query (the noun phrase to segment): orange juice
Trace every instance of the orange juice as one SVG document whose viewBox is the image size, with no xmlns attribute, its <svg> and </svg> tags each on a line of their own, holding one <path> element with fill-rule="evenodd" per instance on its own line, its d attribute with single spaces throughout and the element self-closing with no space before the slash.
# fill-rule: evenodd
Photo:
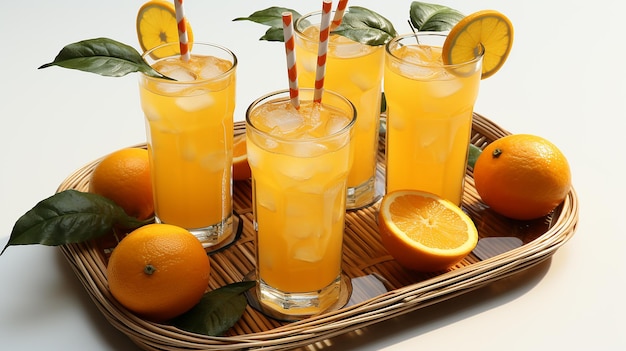
<svg viewBox="0 0 626 351">
<path fill-rule="evenodd" d="M 357 111 L 358 117 L 354 130 L 353 144 L 354 150 L 353 163 L 348 179 L 348 208 L 357 208 L 369 204 L 374 200 L 375 192 L 374 186 L 376 170 L 376 158 L 378 147 L 378 139 L 384 55 L 384 46 L 370 46 L 358 43 L 340 35 L 330 35 L 326 66 L 326 73 L 324 81 L 324 88 L 338 93 L 346 97 L 354 104 Z M 314 87 L 315 75 L 317 63 L 317 50 L 319 39 L 319 13 L 305 15 L 296 22 L 296 50 L 297 66 L 300 86 Z M 312 22 L 317 25 L 308 25 Z"/>
<path fill-rule="evenodd" d="M 172 81 L 140 75 L 140 93 L 142 108 L 146 118 L 148 151 L 149 149 L 157 221 L 183 227 L 197 235 L 206 246 L 218 243 L 227 231 L 232 231 L 231 176 L 233 131 L 233 118 L 235 94 L 235 61 L 192 52 L 191 59 L 184 63 L 179 56 L 157 60 L 151 64 L 157 71 L 177 81 Z M 196 43 L 193 50 L 200 53 L 202 44 Z"/>
<path fill-rule="evenodd" d="M 478 94 L 481 73 L 482 53 L 469 63 L 452 66 L 444 66 L 441 60 L 441 46 L 446 36 L 428 34 L 416 36 L 412 34 L 392 40 L 388 45 L 384 84 L 387 106 L 386 169 L 386 192 L 401 189 L 411 189 L 427 191 L 443 197 L 459 205 L 461 204 L 472 121 L 473 106 Z M 433 38 L 439 46 L 432 46 L 428 40 Z"/>
<path fill-rule="evenodd" d="M 260 280 L 261 302 L 283 308 L 285 314 L 310 314 L 322 311 L 337 300 L 341 266 L 346 197 L 346 185 L 350 159 L 350 131 L 355 118 L 351 103 L 326 91 L 322 98 L 322 105 L 311 102 L 313 95 L 301 90 L 302 101 L 300 109 L 296 110 L 290 102 L 286 92 L 275 93 L 253 103 L 247 114 L 247 146 L 248 158 L 252 172 L 254 213 L 257 232 L 257 276 Z"/>
</svg>

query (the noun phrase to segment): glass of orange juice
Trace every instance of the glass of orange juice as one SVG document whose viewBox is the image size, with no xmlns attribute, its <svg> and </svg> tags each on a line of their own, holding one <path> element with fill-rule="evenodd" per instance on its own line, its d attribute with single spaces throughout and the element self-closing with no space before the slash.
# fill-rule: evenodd
<svg viewBox="0 0 626 351">
<path fill-rule="evenodd" d="M 460 206 L 462 199 L 472 122 L 473 107 L 478 94 L 482 67 L 483 47 L 477 48 L 475 57 L 467 62 L 453 65 L 444 65 L 440 56 L 446 35 L 434 33 L 413 33 L 396 37 L 386 45 L 386 57 L 384 77 L 384 88 L 387 104 L 386 163 L 386 192 L 401 189 L 412 189 L 432 192 Z"/>
<path fill-rule="evenodd" d="M 329 40 L 324 87 L 345 96 L 353 103 L 357 110 L 358 118 L 354 128 L 353 142 L 354 146 L 353 163 L 348 178 L 347 209 L 357 209 L 368 205 L 376 201 L 376 160 L 378 149 L 378 142 L 384 56 L 384 46 L 370 46 L 359 43 L 342 36 L 331 34 Z M 294 27 L 296 38 L 296 54 L 299 85 L 313 87 L 315 82 L 319 37 L 319 28 L 321 20 L 321 12 L 315 12 L 303 16 L 296 20 Z"/>
<path fill-rule="evenodd" d="M 238 59 L 231 51 L 221 46 L 194 42 L 191 51 L 191 57 L 187 62 L 181 59 L 177 43 L 165 44 L 146 52 L 143 56 L 147 63 L 164 75 L 175 80 L 169 80 L 140 74 L 139 83 L 141 105 L 145 116 L 155 205 L 155 218 L 157 222 L 176 225 L 187 229 L 197 236 L 206 248 L 217 248 L 233 237 L 232 184 L 231 175 L 233 139 L 233 117 L 235 102 L 235 73 Z"/>
<path fill-rule="evenodd" d="M 352 128 L 356 120 L 356 113 L 351 102 L 342 96 L 327 90 L 323 92 L 321 104 L 313 102 L 313 89 L 300 89 L 301 104 L 298 110 L 290 102 L 288 90 L 271 93 L 253 102 L 246 112 L 247 132 L 247 152 L 252 174 L 254 215 L 257 234 L 256 249 L 257 262 L 256 271 L 257 289 L 255 293 L 262 311 L 271 316 L 286 320 L 296 320 L 328 310 L 340 303 L 340 291 L 345 284 L 341 278 L 342 247 L 346 204 L 346 193 L 351 154 L 350 141 Z"/>
</svg>

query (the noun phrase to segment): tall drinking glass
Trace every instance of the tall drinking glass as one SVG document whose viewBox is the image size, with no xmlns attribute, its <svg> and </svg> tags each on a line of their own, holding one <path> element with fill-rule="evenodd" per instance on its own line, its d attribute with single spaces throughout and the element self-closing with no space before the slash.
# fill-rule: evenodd
<svg viewBox="0 0 626 351">
<path fill-rule="evenodd" d="M 375 183 L 376 179 L 376 160 L 378 148 L 378 142 L 384 55 L 384 46 L 368 46 L 338 35 L 330 35 L 324 83 L 324 87 L 340 94 L 349 99 L 355 106 L 358 116 L 354 129 L 353 143 L 354 147 L 353 164 L 348 177 L 347 208 L 354 209 L 366 206 L 375 201 L 376 197 Z M 319 37 L 319 28 L 321 20 L 321 11 L 301 16 L 295 23 L 297 68 L 299 76 L 299 85 L 313 87 L 315 82 Z"/>
<path fill-rule="evenodd" d="M 386 45 L 386 56 L 384 86 L 387 103 L 386 169 L 386 192 L 402 189 L 412 189 L 432 192 L 460 206 L 462 199 L 472 121 L 473 107 L 478 94 L 482 68 L 483 48 L 477 47 L 475 57 L 466 62 L 453 65 L 444 65 L 440 56 L 446 35 L 432 33 L 400 35 Z"/>
<path fill-rule="evenodd" d="M 233 236 L 232 187 L 231 175 L 233 138 L 233 116 L 235 104 L 235 73 L 238 60 L 232 52 L 221 46 L 195 42 L 192 48 L 191 58 L 187 63 L 181 59 L 177 43 L 165 44 L 147 52 L 142 56 L 150 65 L 162 74 L 176 80 L 168 80 L 140 74 L 139 86 L 142 109 L 145 115 L 148 147 L 153 185 L 156 221 L 186 228 L 199 238 L 205 247 L 217 247 Z"/>
<path fill-rule="evenodd" d="M 356 115 L 353 105 L 345 98 L 327 90 L 323 93 L 321 105 L 313 102 L 313 89 L 300 89 L 301 105 L 297 111 L 290 102 L 288 90 L 271 93 L 253 102 L 246 112 L 248 158 L 252 172 L 254 219 L 257 233 L 256 252 L 257 260 L 256 271 L 257 287 L 256 296 L 265 314 L 281 319 L 293 320 L 320 313 L 340 303 L 340 293 L 343 285 L 341 276 L 342 249 L 346 203 L 346 185 L 350 163 L 350 138 Z"/>
</svg>

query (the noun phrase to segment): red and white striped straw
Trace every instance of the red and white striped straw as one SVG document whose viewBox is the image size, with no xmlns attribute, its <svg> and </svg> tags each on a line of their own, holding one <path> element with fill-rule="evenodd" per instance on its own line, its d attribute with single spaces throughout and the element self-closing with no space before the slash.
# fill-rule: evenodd
<svg viewBox="0 0 626 351">
<path fill-rule="evenodd" d="M 341 24 L 346 7 L 347 9 L 348 0 L 339 0 L 335 14 L 331 23 L 331 31 L 338 27 Z"/>
<path fill-rule="evenodd" d="M 328 47 L 330 28 L 331 16 L 332 0 L 323 0 L 322 14 L 320 26 L 320 30 L 317 61 L 315 86 L 314 95 L 314 102 L 321 102 L 326 68 L 326 63 Z"/>
<path fill-rule="evenodd" d="M 186 23 L 187 21 L 184 13 L 183 0 L 174 0 L 176 16 L 177 25 L 179 37 L 179 43 L 181 55 L 181 59 L 184 61 L 189 61 L 190 57 L 188 38 L 187 27 Z"/>
<path fill-rule="evenodd" d="M 289 84 L 289 94 L 292 105 L 297 109 L 299 109 L 300 105 L 296 63 L 295 45 L 295 41 L 293 25 L 293 18 L 291 12 L 283 12 L 282 15 L 284 39 L 288 72 Z"/>
</svg>

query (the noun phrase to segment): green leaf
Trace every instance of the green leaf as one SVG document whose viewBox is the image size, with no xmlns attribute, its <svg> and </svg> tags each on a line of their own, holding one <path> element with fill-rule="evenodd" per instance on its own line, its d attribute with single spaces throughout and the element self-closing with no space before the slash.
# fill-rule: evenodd
<svg viewBox="0 0 626 351">
<path fill-rule="evenodd" d="M 40 66 L 39 69 L 55 66 L 99 74 L 104 76 L 117 77 L 124 76 L 133 72 L 141 72 L 149 76 L 160 78 L 167 78 L 159 73 L 144 61 L 140 54 L 132 47 L 111 39 L 105 38 L 97 38 L 82 41 L 70 44 L 64 47 L 55 58 L 54 61 Z"/>
<path fill-rule="evenodd" d="M 282 7 L 269 7 L 269 8 L 255 12 L 248 17 L 239 17 L 232 20 L 235 21 L 242 21 L 246 20 L 265 25 L 270 26 L 266 33 L 258 40 L 277 41 L 284 42 L 282 15 L 283 12 L 291 12 L 293 17 L 294 22 L 301 17 L 301 14 L 294 10 Z"/>
<path fill-rule="evenodd" d="M 474 168 L 476 161 L 482 152 L 482 150 L 478 147 L 473 144 L 469 144 L 468 162 L 467 162 L 469 167 Z"/>
<path fill-rule="evenodd" d="M 11 245 L 39 244 L 53 246 L 82 242 L 101 236 L 112 231 L 114 227 L 122 227 L 128 229 L 134 229 L 148 223 L 127 215 L 123 209 L 110 200 L 100 195 L 72 190 L 65 190 L 43 200 L 25 214 L 19 218 L 15 224 L 11 234 L 9 240 L 0 255 Z"/>
<path fill-rule="evenodd" d="M 173 319 L 171 324 L 179 328 L 190 332 L 212 336 L 219 336 L 225 334 L 241 317 L 247 305 L 247 301 L 244 295 L 245 292 L 257 284 L 253 281 L 244 281 L 223 286 L 204 295 L 199 303 L 186 313 Z"/>
<path fill-rule="evenodd" d="M 461 12 L 446 6 L 415 1 L 410 5 L 410 22 L 414 29 L 421 31 L 450 31 L 464 16 Z"/>
<path fill-rule="evenodd" d="M 344 15 L 341 25 L 334 30 L 333 33 L 346 37 L 352 40 L 366 45 L 375 46 L 383 45 L 397 35 L 397 33 L 391 22 L 379 14 L 371 10 L 362 7 L 352 6 L 348 10 Z"/>
<path fill-rule="evenodd" d="M 284 31 L 282 27 L 278 28 L 279 27 L 270 27 L 266 32 L 259 40 L 273 41 L 284 42 Z"/>
<path fill-rule="evenodd" d="M 301 15 L 296 11 L 288 8 L 280 7 L 270 7 L 263 10 L 256 11 L 248 17 L 241 17 L 233 19 L 233 21 L 241 21 L 246 20 L 255 22 L 261 24 L 267 25 L 273 27 L 282 27 L 282 12 L 291 12 L 293 17 L 294 23 Z"/>
</svg>

